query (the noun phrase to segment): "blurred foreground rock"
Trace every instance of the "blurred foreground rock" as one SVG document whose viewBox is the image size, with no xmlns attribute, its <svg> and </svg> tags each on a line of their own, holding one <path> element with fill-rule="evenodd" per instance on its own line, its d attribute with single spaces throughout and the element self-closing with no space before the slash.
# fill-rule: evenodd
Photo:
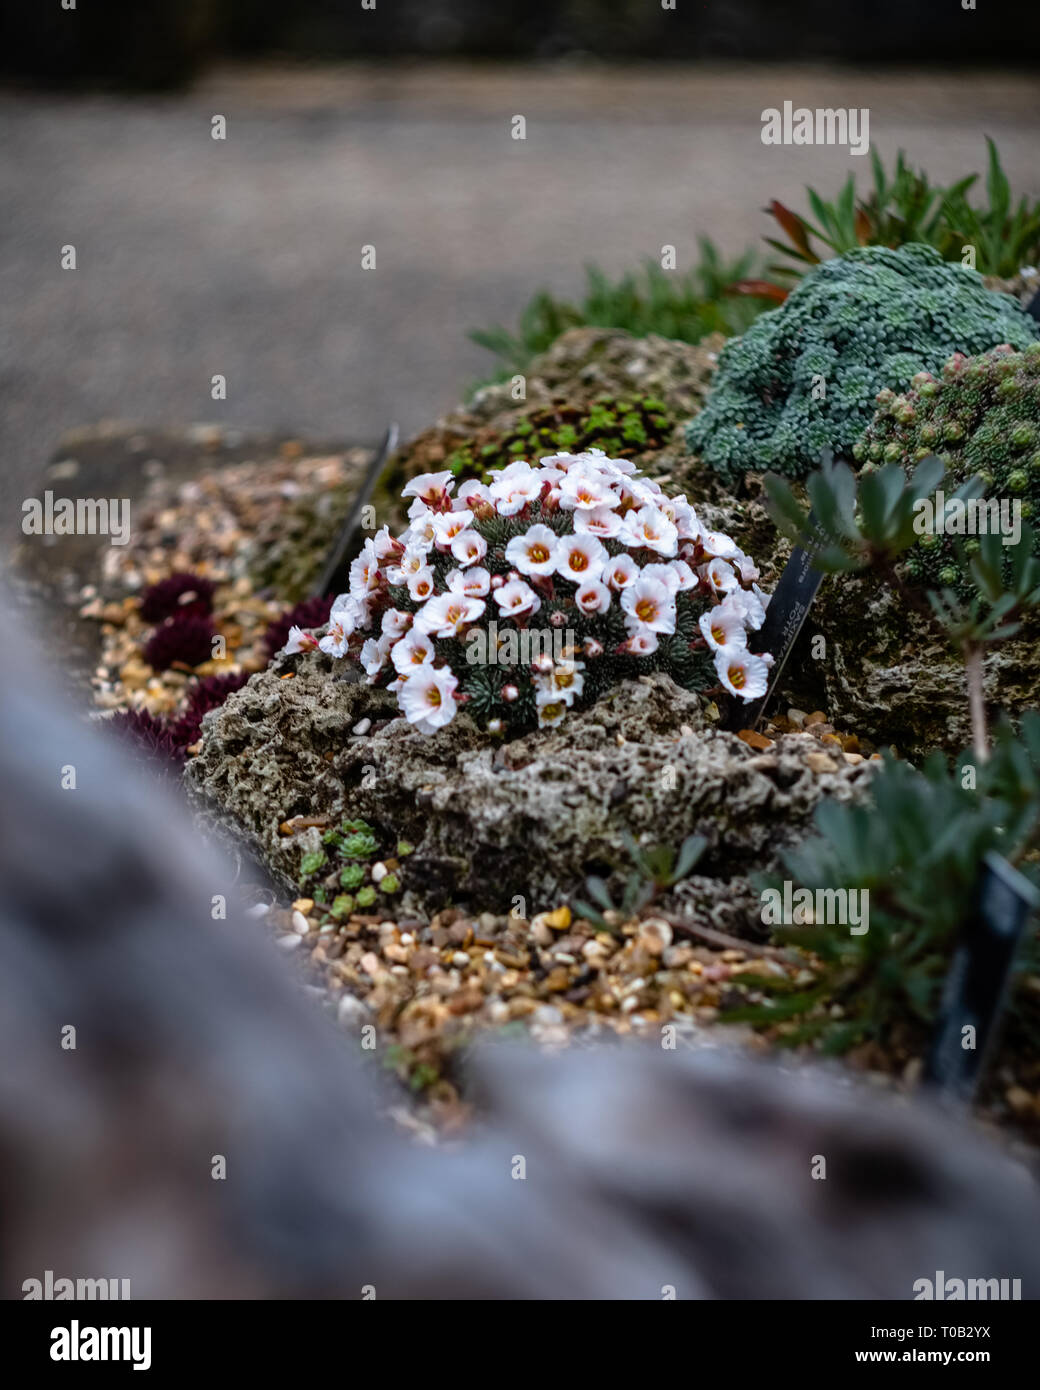
<svg viewBox="0 0 1040 1390">
<path fill-rule="evenodd" d="M 1023 1299 L 1040 1294 L 1040 1201 L 1033 1178 L 962 1125 L 858 1090 L 822 1070 L 798 1076 L 736 1059 L 634 1047 L 552 1057 L 493 1049 L 476 1067 L 475 1084 L 487 1118 L 472 1142 L 453 1153 L 411 1147 L 376 1119 L 377 1096 L 349 1043 L 316 1013 L 234 902 L 233 871 L 195 836 L 177 805 L 97 730 L 88 730 L 51 702 L 46 678 L 23 654 L 0 683 L 0 1049 L 0 1293 L 19 1299 L 24 1281 L 51 1269 L 63 1276 L 129 1278 L 132 1297 L 358 1296 L 370 1284 L 381 1298 L 660 1298 L 668 1285 L 681 1297 L 912 1297 L 914 1279 L 934 1275 L 1021 1277 Z M 228 920 L 212 920 L 215 893 L 228 896 Z M 826 1158 L 826 1181 L 810 1178 L 817 1154 Z M 511 1180 L 516 1155 L 525 1158 L 526 1180 Z M 5 650 L 26 648 L 4 624 Z M 213 1179 L 214 1156 L 226 1158 L 226 1177 Z"/>
</svg>

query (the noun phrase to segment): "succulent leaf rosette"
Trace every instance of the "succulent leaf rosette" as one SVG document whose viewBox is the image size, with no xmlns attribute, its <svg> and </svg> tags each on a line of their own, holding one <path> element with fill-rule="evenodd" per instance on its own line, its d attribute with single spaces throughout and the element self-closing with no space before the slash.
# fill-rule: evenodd
<svg viewBox="0 0 1040 1390">
<path fill-rule="evenodd" d="M 404 718 L 425 733 L 447 726 L 462 705 L 494 735 L 559 724 L 570 708 L 591 703 L 623 679 L 662 669 L 687 690 L 719 690 L 749 702 L 765 693 L 770 657 L 750 653 L 747 633 L 761 627 L 768 599 L 757 586 L 759 571 L 728 535 L 704 529 L 685 496 L 669 497 L 630 462 L 590 450 L 579 454 L 559 453 L 534 464 L 521 460 L 457 487 L 450 470 L 413 478 L 404 489 L 410 526 L 398 537 L 384 527 L 352 563 L 349 592 L 335 599 L 325 636 L 294 627 L 284 650 L 287 654 L 317 647 L 333 657 L 357 659 L 369 682 L 394 690 Z"/>
<path fill-rule="evenodd" d="M 892 249 L 882 246 L 861 247 L 811 269 L 779 309 L 761 315 L 740 338 L 732 339 L 723 350 L 705 408 L 687 425 L 687 443 L 726 483 L 737 484 L 747 470 L 772 470 L 799 479 L 814 469 L 826 447 L 840 453 L 851 449 L 871 420 L 879 390 L 897 388 L 921 368 L 936 371 L 952 352 L 981 353 L 1002 342 L 1023 350 L 1040 335 L 1036 322 L 1009 296 L 988 291 L 980 275 L 962 265 L 945 263 L 936 249 L 919 243 Z"/>
<path fill-rule="evenodd" d="M 1034 525 L 1040 512 L 1040 341 L 1019 352 L 1006 343 L 971 358 L 959 353 L 948 358 L 938 375 L 922 371 L 913 376 L 904 392 L 880 391 L 874 418 L 852 451 L 855 459 L 867 466 L 896 462 L 909 469 L 931 453 L 939 455 L 947 469 L 943 487 L 948 495 L 974 476 L 982 480 L 987 498 L 1017 506 L 1021 518 Z M 928 535 L 905 557 L 909 574 L 924 585 L 950 587 L 968 598 L 974 590 L 963 557 L 958 555 L 955 535 Z M 969 557 L 978 543 L 968 539 L 964 546 Z"/>
</svg>

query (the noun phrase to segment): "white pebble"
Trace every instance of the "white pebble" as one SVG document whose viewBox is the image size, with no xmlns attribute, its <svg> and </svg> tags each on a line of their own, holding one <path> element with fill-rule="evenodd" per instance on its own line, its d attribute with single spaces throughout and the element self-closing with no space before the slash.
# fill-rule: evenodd
<svg viewBox="0 0 1040 1390">
<path fill-rule="evenodd" d="M 301 943 L 302 939 L 297 933 L 288 933 L 277 938 L 276 944 L 281 949 L 287 952 L 296 949 Z"/>
<path fill-rule="evenodd" d="M 462 968 L 470 965 L 470 957 L 466 952 L 460 951 L 455 951 L 451 958 L 451 962 L 454 966 Z"/>
<path fill-rule="evenodd" d="M 271 905 L 263 902 L 259 902 L 246 909 L 246 916 L 257 919 L 267 916 L 271 909 Z"/>
<path fill-rule="evenodd" d="M 359 1027 L 368 1017 L 368 1008 L 363 1001 L 350 994 L 345 994 L 340 1000 L 337 1011 L 337 1020 L 340 1025 L 348 1028 Z"/>
<path fill-rule="evenodd" d="M 307 919 L 300 910 L 295 910 L 292 915 L 292 924 L 293 930 L 301 936 L 306 935 L 310 929 Z"/>
<path fill-rule="evenodd" d="M 378 883 L 387 875 L 388 871 L 385 864 L 380 861 L 372 865 L 371 875 L 373 882 Z"/>
<path fill-rule="evenodd" d="M 353 728 L 352 732 L 356 735 L 363 735 L 368 733 L 372 725 L 371 719 L 367 718 L 362 718 Z"/>
</svg>

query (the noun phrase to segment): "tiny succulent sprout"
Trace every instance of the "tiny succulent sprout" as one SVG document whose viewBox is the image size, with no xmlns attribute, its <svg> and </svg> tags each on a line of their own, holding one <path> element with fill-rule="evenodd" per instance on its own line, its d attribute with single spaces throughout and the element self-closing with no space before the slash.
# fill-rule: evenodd
<svg viewBox="0 0 1040 1390">
<path fill-rule="evenodd" d="M 747 652 L 747 632 L 761 625 L 767 599 L 756 586 L 759 570 L 726 534 L 703 531 L 686 497 L 669 497 L 631 463 L 591 449 L 579 454 L 560 453 L 533 464 L 519 458 L 465 485 L 456 497 L 451 472 L 424 475 L 408 482 L 409 524 L 397 538 L 385 529 L 366 543 L 351 566 L 349 591 L 335 599 L 320 646 L 326 654 L 358 663 L 368 681 L 394 693 L 403 717 L 420 733 L 432 734 L 452 721 L 460 709 L 495 737 L 560 724 L 572 710 L 597 701 L 621 681 L 660 670 L 688 691 L 708 691 L 722 685 L 736 699 L 756 699 L 768 668 L 764 660 Z M 294 642 L 307 644 L 306 628 Z"/>
</svg>

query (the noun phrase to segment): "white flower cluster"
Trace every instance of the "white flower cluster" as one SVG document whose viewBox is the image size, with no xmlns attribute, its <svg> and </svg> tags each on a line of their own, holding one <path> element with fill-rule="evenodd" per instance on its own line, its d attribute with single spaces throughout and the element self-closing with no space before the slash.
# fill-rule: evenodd
<svg viewBox="0 0 1040 1390">
<path fill-rule="evenodd" d="M 294 627 L 285 652 L 315 647 L 342 658 L 369 632 L 358 653 L 369 681 L 390 685 L 406 718 L 424 732 L 447 725 L 457 711 L 459 679 L 446 663 L 438 663 L 437 639 L 463 639 L 473 625 L 492 619 L 528 626 L 548 600 L 554 604 L 553 621 L 560 622 L 561 606 L 588 620 L 620 607 L 626 638 L 612 650 L 620 656 L 650 657 L 663 637 L 675 634 L 679 595 L 715 605 L 699 615 L 700 640 L 711 651 L 722 687 L 749 702 L 765 692 L 770 659 L 748 652 L 747 632 L 761 627 L 768 599 L 757 586 L 758 570 L 727 535 L 705 530 L 685 497 L 668 497 L 629 462 L 593 450 L 577 455 L 557 454 L 532 465 L 521 459 L 491 473 L 491 482 L 466 481 L 457 491 L 450 471 L 413 478 L 401 495 L 411 499 L 408 528 L 397 538 L 384 526 L 351 565 L 349 592 L 335 599 L 327 633 L 320 641 Z M 586 665 L 571 651 L 564 661 L 535 657 L 529 671 L 541 725 L 557 724 L 584 688 Z M 489 549 L 487 523 L 511 518 L 516 530 L 504 546 Z M 603 643 L 588 636 L 581 651 L 590 659 L 604 654 Z M 516 686 L 506 685 L 503 699 L 516 699 Z"/>
</svg>

